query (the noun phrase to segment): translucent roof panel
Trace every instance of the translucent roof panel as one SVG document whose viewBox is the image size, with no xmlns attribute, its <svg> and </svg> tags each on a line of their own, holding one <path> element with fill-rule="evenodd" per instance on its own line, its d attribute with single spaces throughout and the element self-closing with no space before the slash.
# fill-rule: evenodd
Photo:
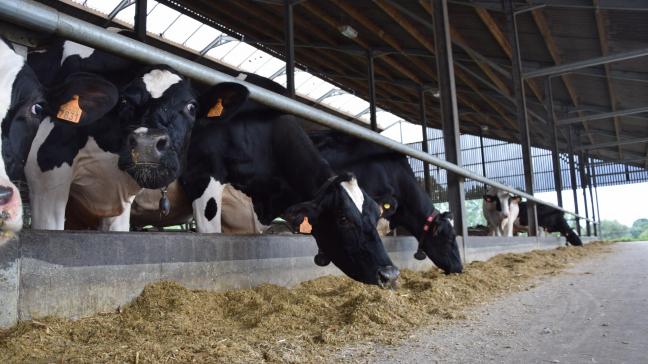
<svg viewBox="0 0 648 364">
<path fill-rule="evenodd" d="M 84 5 L 89 8 L 97 11 L 104 14 L 108 14 L 122 1 L 118 0 L 88 0 Z"/>
<path fill-rule="evenodd" d="M 206 47 L 214 40 L 223 33 L 207 25 L 202 25 L 199 30 L 194 33 L 190 38 L 185 41 L 185 46 L 198 52 L 202 51 Z"/>
<path fill-rule="evenodd" d="M 163 37 L 177 43 L 182 44 L 201 26 L 201 23 L 198 21 L 185 15 L 182 15 L 166 30 Z M 151 18 L 148 16 L 147 20 Z"/>
<path fill-rule="evenodd" d="M 377 123 L 379 128 L 385 128 L 398 121 L 402 119 L 392 113 L 383 110 L 379 110 L 376 115 L 377 119 Z"/>
<path fill-rule="evenodd" d="M 328 82 L 321 80 L 321 83 L 317 84 L 311 91 L 304 95 L 315 100 L 317 100 L 328 92 L 332 90 L 338 88 Z"/>
<path fill-rule="evenodd" d="M 256 51 L 257 49 L 246 43 L 239 42 L 239 44 L 224 56 L 220 59 L 225 63 L 234 66 L 238 68 L 242 63 Z"/>
<path fill-rule="evenodd" d="M 179 17 L 180 13 L 162 4 L 158 4 L 147 16 L 147 31 L 155 34 L 159 35 L 163 32 Z"/>
<path fill-rule="evenodd" d="M 122 10 L 117 14 L 115 18 L 120 21 L 124 22 L 132 26 L 134 25 L 135 9 L 135 7 L 136 6 L 132 5 Z"/>
<path fill-rule="evenodd" d="M 227 54 L 240 44 L 240 42 L 236 41 L 232 41 L 211 49 L 207 54 L 210 57 L 219 60 L 225 55 Z"/>
<path fill-rule="evenodd" d="M 255 72 L 257 74 L 264 77 L 270 77 L 276 73 L 279 69 L 285 68 L 285 62 L 274 57 L 270 57 L 272 58 L 260 66 Z"/>
</svg>

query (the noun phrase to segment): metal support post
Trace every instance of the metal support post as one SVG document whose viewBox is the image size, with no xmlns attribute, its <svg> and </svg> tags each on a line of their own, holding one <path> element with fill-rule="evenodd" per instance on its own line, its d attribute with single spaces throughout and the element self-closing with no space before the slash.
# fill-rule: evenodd
<svg viewBox="0 0 648 364">
<path fill-rule="evenodd" d="M 287 91 L 287 96 L 293 98 L 295 97 L 295 65 L 294 42 L 293 6 L 292 0 L 286 0 L 284 5 L 285 17 L 284 15 L 285 29 L 284 33 L 285 41 L 286 72 L 287 80 L 286 85 Z"/>
<path fill-rule="evenodd" d="M 422 151 L 429 155 L 428 141 L 427 132 L 427 124 L 425 108 L 425 93 L 423 87 L 419 87 L 419 95 L 420 117 L 422 129 Z M 429 197 L 431 194 L 430 177 L 430 173 L 429 164 L 423 160 L 424 180 L 425 190 Z"/>
<path fill-rule="evenodd" d="M 485 126 L 481 126 L 480 129 L 479 135 L 480 143 L 481 163 L 482 167 L 482 173 L 484 177 L 487 177 L 486 169 L 485 164 L 485 159 L 484 148 L 483 137 L 484 131 L 488 129 L 489 128 Z M 487 189 L 487 185 L 484 184 L 484 193 L 485 193 Z"/>
<path fill-rule="evenodd" d="M 448 8 L 447 0 L 433 1 L 434 34 L 437 60 L 437 67 L 441 112 L 446 160 L 461 166 L 460 136 L 455 81 L 453 66 L 453 58 L 449 27 Z M 463 237 L 464 247 L 468 236 L 465 218 L 465 200 L 464 179 L 461 175 L 448 171 L 447 175 L 448 187 L 448 196 L 450 211 L 454 214 L 455 230 Z"/>
<path fill-rule="evenodd" d="M 587 185 L 589 190 L 591 210 L 592 214 L 593 226 L 593 232 L 594 236 L 598 236 L 597 231 L 599 219 L 598 215 L 595 210 L 594 198 L 593 194 L 592 181 L 592 170 L 591 159 L 588 154 L 586 157 L 587 165 L 586 163 L 588 176 L 587 181 Z"/>
<path fill-rule="evenodd" d="M 376 101 L 375 82 L 374 57 L 373 51 L 369 51 L 367 55 L 368 64 L 368 68 L 369 92 L 370 116 L 370 125 L 372 131 L 377 131 Z M 426 135 L 424 132 L 424 140 L 426 140 Z M 425 148 L 424 150 L 426 153 L 427 151 Z M 426 166 L 426 164 L 423 165 Z"/>
<path fill-rule="evenodd" d="M 601 236 L 602 232 L 601 221 L 601 217 L 599 208 L 599 204 L 598 189 L 596 173 L 596 166 L 591 164 L 590 163 L 590 167 L 592 172 L 592 178 L 591 182 L 592 182 L 594 188 L 594 192 L 596 200 L 596 213 L 597 221 L 599 225 L 598 231 L 599 235 L 596 236 Z"/>
<path fill-rule="evenodd" d="M 573 194 L 574 202 L 574 208 L 577 215 L 579 208 L 578 204 L 577 187 L 575 164 L 574 157 L 573 143 L 575 142 L 575 138 L 574 134 L 573 127 L 569 126 L 568 137 L 569 135 L 568 142 L 569 164 L 571 184 Z M 581 235 L 580 219 L 576 217 L 576 226 L 578 234 Z"/>
<path fill-rule="evenodd" d="M 507 17 L 507 21 L 509 29 L 510 43 L 512 46 L 512 77 L 514 93 L 516 101 L 516 114 L 520 136 L 520 142 L 522 150 L 522 158 L 524 170 L 526 192 L 531 195 L 534 195 L 533 162 L 531 154 L 531 145 L 525 95 L 524 94 L 524 85 L 522 77 L 522 71 L 521 58 L 517 25 L 514 12 L 513 4 L 513 0 L 503 0 L 503 6 Z M 528 232 L 529 236 L 537 236 L 537 222 L 536 205 L 532 200 L 527 203 L 528 209 Z"/>
<path fill-rule="evenodd" d="M 142 42 L 146 42 L 147 15 L 147 0 L 136 0 L 135 6 L 135 10 L 134 29 L 137 39 Z"/>
<path fill-rule="evenodd" d="M 587 218 L 586 223 L 586 232 L 587 236 L 591 236 L 591 225 L 589 219 L 589 212 L 587 196 L 587 178 L 585 170 L 586 170 L 586 162 L 584 153 L 579 153 L 579 167 L 582 191 L 584 204 L 585 216 Z"/>
<path fill-rule="evenodd" d="M 545 80 L 545 89 L 546 93 L 545 98 L 546 108 L 548 112 L 547 121 L 548 119 L 552 127 L 552 162 L 554 174 L 554 183 L 557 196 L 557 202 L 559 206 L 563 207 L 562 192 L 562 173 L 560 161 L 560 156 L 558 146 L 558 129 L 555 120 L 552 89 L 551 80 L 548 76 Z"/>
</svg>

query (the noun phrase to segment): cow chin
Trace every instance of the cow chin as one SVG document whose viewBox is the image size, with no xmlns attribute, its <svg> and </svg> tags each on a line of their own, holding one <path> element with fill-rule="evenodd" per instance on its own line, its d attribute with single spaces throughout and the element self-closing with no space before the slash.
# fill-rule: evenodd
<svg viewBox="0 0 648 364">
<path fill-rule="evenodd" d="M 159 189 L 167 186 L 179 177 L 179 165 L 176 158 L 162 158 L 159 163 L 129 163 L 125 169 L 125 170 L 141 187 L 149 189 Z"/>
<path fill-rule="evenodd" d="M 453 234 L 444 236 L 440 233 L 437 237 L 433 238 L 431 237 L 427 238 L 423 246 L 423 250 L 433 263 L 447 274 L 454 273 L 462 273 L 463 267 L 456 239 Z"/>
</svg>

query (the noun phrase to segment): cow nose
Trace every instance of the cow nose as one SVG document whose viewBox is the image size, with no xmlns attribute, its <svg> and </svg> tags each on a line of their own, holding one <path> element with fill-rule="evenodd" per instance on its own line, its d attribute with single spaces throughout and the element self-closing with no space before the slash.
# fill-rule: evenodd
<svg viewBox="0 0 648 364">
<path fill-rule="evenodd" d="M 393 266 L 382 267 L 378 268 L 378 283 L 381 288 L 393 287 L 400 273 L 399 269 Z"/>
<path fill-rule="evenodd" d="M 12 198 L 14 193 L 13 188 L 5 186 L 0 186 L 0 206 L 1 206 L 5 205 L 10 202 Z"/>
<path fill-rule="evenodd" d="M 143 132 L 139 129 L 129 135 L 127 139 L 127 145 L 134 163 L 159 163 L 162 155 L 170 149 L 169 137 L 165 132 L 149 129 Z"/>
</svg>

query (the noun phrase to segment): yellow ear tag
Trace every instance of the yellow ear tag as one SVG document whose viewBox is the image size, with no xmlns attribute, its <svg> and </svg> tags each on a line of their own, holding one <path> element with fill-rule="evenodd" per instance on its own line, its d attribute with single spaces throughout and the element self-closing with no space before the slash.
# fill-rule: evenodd
<svg viewBox="0 0 648 364">
<path fill-rule="evenodd" d="M 57 114 L 57 118 L 63 120 L 73 123 L 79 123 L 82 115 L 82 110 L 79 104 L 79 95 L 74 95 L 71 100 L 66 103 L 61 105 Z"/>
<path fill-rule="evenodd" d="M 217 103 L 213 106 L 212 106 L 208 112 L 207 116 L 210 117 L 214 117 L 221 116 L 222 113 L 224 108 L 222 103 L 222 99 L 218 97 Z"/>
<path fill-rule="evenodd" d="M 299 233 L 306 234 L 310 234 L 312 230 L 312 226 L 310 224 L 308 220 L 308 217 L 304 217 L 304 219 L 302 223 L 300 224 L 299 229 Z"/>
<path fill-rule="evenodd" d="M 391 206 L 389 203 L 384 203 L 383 206 L 385 210 L 389 210 Z"/>
</svg>

